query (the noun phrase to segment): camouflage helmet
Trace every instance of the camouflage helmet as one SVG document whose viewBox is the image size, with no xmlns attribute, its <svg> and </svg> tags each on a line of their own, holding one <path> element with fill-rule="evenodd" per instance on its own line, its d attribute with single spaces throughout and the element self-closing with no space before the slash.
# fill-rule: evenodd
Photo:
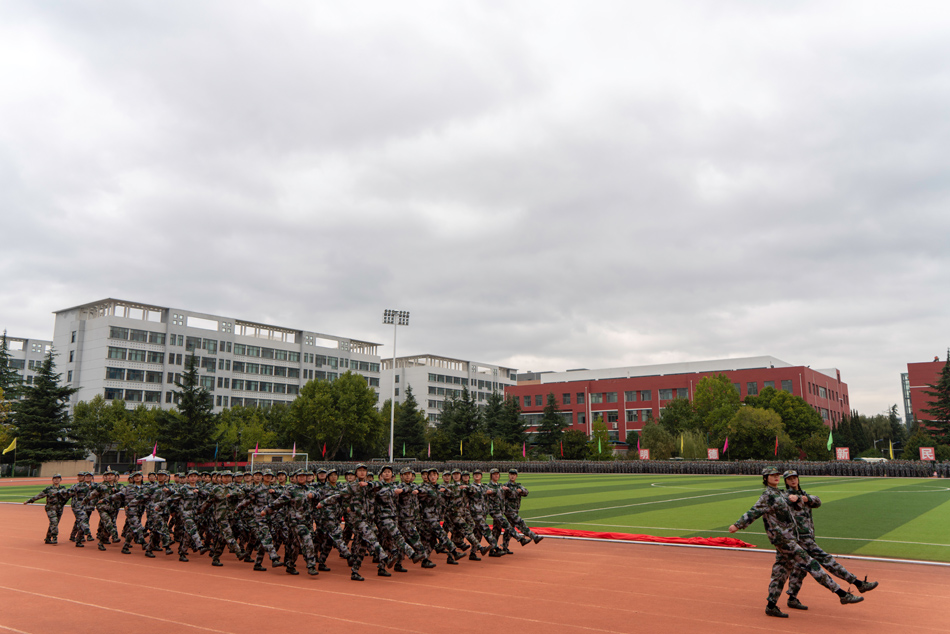
<svg viewBox="0 0 950 634">
<path fill-rule="evenodd" d="M 355 469 L 348 469 L 344 471 L 344 475 L 351 475 L 356 476 Z"/>
<path fill-rule="evenodd" d="M 489 472 L 491 474 L 495 474 L 500 473 L 499 469 L 495 468 L 491 468 Z"/>
<path fill-rule="evenodd" d="M 762 470 L 761 474 L 764 478 L 770 475 L 777 475 L 782 473 L 775 467 L 771 466 L 763 469 Z"/>
<path fill-rule="evenodd" d="M 226 470 L 219 472 L 218 476 L 225 477 L 230 477 L 234 474 L 229 470 Z"/>
<path fill-rule="evenodd" d="M 518 475 L 518 470 L 514 468 L 510 468 L 508 472 L 510 474 Z"/>
<path fill-rule="evenodd" d="M 464 477 L 470 477 L 471 475 L 469 471 L 465 470 L 461 471 L 461 476 Z"/>
<path fill-rule="evenodd" d="M 200 472 L 195 469 L 192 469 L 187 472 L 187 475 L 189 475 L 189 476 L 193 474 L 196 475 L 200 475 Z"/>
<path fill-rule="evenodd" d="M 799 477 L 799 474 L 794 470 L 786 470 L 783 474 L 782 472 L 782 477 L 783 481 L 790 477 Z"/>
<path fill-rule="evenodd" d="M 449 476 L 451 475 L 451 471 L 449 470 L 445 470 L 442 472 L 442 476 Z"/>
<path fill-rule="evenodd" d="M 52 479 L 58 478 L 61 479 L 63 477 L 61 473 L 56 473 L 52 475 Z"/>
<path fill-rule="evenodd" d="M 388 464 L 381 466 L 379 473 L 380 474 L 384 473 L 382 472 L 388 469 L 392 472 L 394 472 L 394 470 L 392 466 Z"/>
<path fill-rule="evenodd" d="M 456 468 L 451 471 L 452 475 L 456 474 L 460 474 L 463 472 L 458 468 Z"/>
<path fill-rule="evenodd" d="M 364 469 L 368 469 L 365 463 L 359 463 L 354 467 L 354 472 L 355 470 Z"/>
<path fill-rule="evenodd" d="M 326 472 L 328 476 L 331 474 L 338 474 L 338 470 L 335 468 L 331 468 L 326 471 Z"/>
<path fill-rule="evenodd" d="M 473 476 L 475 474 L 483 474 L 483 472 L 481 469 L 477 468 L 472 471 Z"/>
<path fill-rule="evenodd" d="M 323 474 L 327 474 L 328 473 L 327 469 L 323 468 L 319 468 L 316 472 L 317 475 Z"/>
<path fill-rule="evenodd" d="M 276 475 L 279 476 L 282 474 L 285 476 L 288 476 L 288 472 L 285 470 L 281 469 L 276 472 Z"/>
<path fill-rule="evenodd" d="M 403 467 L 400 471 L 400 475 L 407 474 L 414 474 L 414 472 L 412 468 L 407 466 L 408 467 Z"/>
<path fill-rule="evenodd" d="M 259 468 L 257 469 L 255 469 L 252 473 L 252 475 L 256 475 L 259 474 L 264 475 L 264 470 Z"/>
<path fill-rule="evenodd" d="M 273 471 L 269 468 L 265 468 L 264 470 L 263 468 L 263 475 L 265 476 L 269 476 L 273 477 L 274 475 Z"/>
<path fill-rule="evenodd" d="M 433 472 L 437 474 L 439 473 L 438 469 L 434 467 L 431 467 L 424 472 L 427 473 L 433 473 Z"/>
</svg>

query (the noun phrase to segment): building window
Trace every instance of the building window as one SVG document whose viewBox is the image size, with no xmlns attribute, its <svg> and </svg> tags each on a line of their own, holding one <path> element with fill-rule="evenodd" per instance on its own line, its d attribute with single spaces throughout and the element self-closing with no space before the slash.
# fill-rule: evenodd
<svg viewBox="0 0 950 634">
<path fill-rule="evenodd" d="M 125 369 L 120 368 L 106 367 L 106 380 L 124 380 Z"/>
<path fill-rule="evenodd" d="M 734 386 L 735 391 L 741 395 L 740 383 L 733 383 L 733 388 Z"/>
<path fill-rule="evenodd" d="M 781 380 L 781 390 L 791 393 L 793 392 L 792 380 Z"/>
<path fill-rule="evenodd" d="M 615 411 L 607 412 L 606 418 L 606 422 L 614 424 L 614 429 L 616 429 L 616 424 L 619 419 L 619 413 Z"/>
<path fill-rule="evenodd" d="M 578 413 L 577 416 L 577 424 L 581 426 L 585 425 L 586 423 L 586 417 L 585 413 Z"/>
<path fill-rule="evenodd" d="M 637 392 L 635 391 L 625 391 L 624 394 L 624 398 L 625 402 L 636 401 Z"/>
<path fill-rule="evenodd" d="M 144 382 L 145 378 L 145 372 L 142 370 L 137 370 L 129 369 L 126 373 L 126 381 Z"/>
<path fill-rule="evenodd" d="M 640 400 L 643 401 L 651 401 L 652 399 L 652 390 L 643 390 L 641 391 L 640 392 Z"/>
<path fill-rule="evenodd" d="M 124 348 L 108 347 L 108 358 L 111 359 L 125 360 L 127 355 L 126 349 Z"/>
<path fill-rule="evenodd" d="M 71 370 L 67 372 L 67 382 L 72 382 L 73 372 L 72 370 Z"/>
<path fill-rule="evenodd" d="M 172 401 L 172 392 L 166 392 L 165 395 L 166 396 L 165 401 L 167 403 L 171 403 Z"/>
<path fill-rule="evenodd" d="M 397 383 L 397 385 L 400 381 L 400 375 L 396 374 L 395 377 L 395 383 Z"/>
<path fill-rule="evenodd" d="M 395 388 L 394 392 L 395 394 L 395 396 L 399 396 L 399 388 Z"/>
<path fill-rule="evenodd" d="M 658 397 L 660 401 L 667 400 L 671 400 L 673 397 L 673 393 L 672 389 L 659 389 L 658 392 Z"/>
<path fill-rule="evenodd" d="M 763 388 L 763 389 L 770 388 L 774 389 L 775 385 L 774 381 L 764 381 Z"/>
<path fill-rule="evenodd" d="M 158 384 L 162 383 L 162 372 L 148 371 L 146 373 L 145 382 L 150 383 Z"/>
<path fill-rule="evenodd" d="M 146 403 L 160 403 L 161 399 L 161 392 L 149 391 L 145 391 L 144 394 Z"/>
<path fill-rule="evenodd" d="M 140 342 L 144 343 L 148 341 L 148 331 L 132 329 L 130 332 L 130 341 Z"/>
<path fill-rule="evenodd" d="M 590 393 L 590 402 L 593 404 L 598 404 L 603 403 L 603 393 Z"/>
<path fill-rule="evenodd" d="M 571 394 L 569 393 L 563 393 L 562 396 L 562 403 L 565 405 L 570 405 L 571 403 Z"/>
<path fill-rule="evenodd" d="M 580 393 L 576 393 L 576 403 L 580 405 L 585 404 L 585 393 L 583 392 L 578 392 Z"/>
<path fill-rule="evenodd" d="M 542 395 L 538 394 L 539 395 L 535 395 L 535 406 L 542 406 L 543 402 L 543 398 Z"/>
<path fill-rule="evenodd" d="M 107 400 L 121 400 L 123 397 L 123 390 L 114 388 L 105 388 L 104 393 L 104 398 Z"/>
<path fill-rule="evenodd" d="M 125 400 L 128 402 L 143 402 L 143 390 L 125 390 Z"/>
<path fill-rule="evenodd" d="M 616 403 L 618 400 L 618 396 L 617 392 L 609 392 L 605 394 L 605 401 L 608 403 Z"/>
<path fill-rule="evenodd" d="M 687 399 L 688 397 L 688 389 L 686 388 L 676 388 L 676 398 L 683 399 Z"/>
<path fill-rule="evenodd" d="M 530 407 L 531 405 L 531 396 L 529 395 L 525 395 L 524 398 L 524 406 L 526 407 Z"/>
<path fill-rule="evenodd" d="M 69 363 L 75 362 L 74 361 L 74 350 L 70 350 L 69 355 Z"/>
<path fill-rule="evenodd" d="M 75 343 L 76 341 L 77 335 L 77 331 L 72 331 L 71 334 L 71 343 Z"/>
<path fill-rule="evenodd" d="M 827 398 L 827 391 L 825 387 L 818 387 L 818 396 L 821 398 Z"/>
<path fill-rule="evenodd" d="M 128 352 L 128 361 L 141 362 L 145 363 L 146 359 L 146 351 L 142 350 L 129 349 Z"/>
<path fill-rule="evenodd" d="M 758 387 L 757 382 L 747 382 L 747 396 L 754 396 L 758 394 Z"/>
<path fill-rule="evenodd" d="M 166 340 L 165 333 L 153 332 L 149 332 L 148 337 L 148 343 L 156 345 L 164 345 Z"/>
<path fill-rule="evenodd" d="M 638 410 L 626 410 L 626 422 L 638 422 Z"/>
<path fill-rule="evenodd" d="M 147 354 L 147 362 L 155 364 L 164 364 L 164 353 L 160 352 L 149 351 Z"/>
<path fill-rule="evenodd" d="M 124 328 L 114 327 L 110 327 L 110 333 L 109 338 L 112 339 L 124 340 L 128 340 L 128 329 Z"/>
</svg>

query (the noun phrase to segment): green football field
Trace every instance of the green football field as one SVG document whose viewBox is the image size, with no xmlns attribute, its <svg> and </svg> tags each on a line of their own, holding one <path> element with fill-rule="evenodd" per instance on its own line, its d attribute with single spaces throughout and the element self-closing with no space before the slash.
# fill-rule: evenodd
<svg viewBox="0 0 950 634">
<path fill-rule="evenodd" d="M 754 504 L 762 490 L 761 477 L 737 476 L 546 474 L 524 474 L 518 478 L 531 492 L 522 505 L 522 515 L 530 525 L 604 532 L 616 532 L 685 537 L 729 537 L 728 527 Z M 950 481 L 941 479 L 877 478 L 802 478 L 804 490 L 821 498 L 822 506 L 813 512 L 819 544 L 830 553 L 903 558 L 950 562 Z M 41 490 L 42 486 L 0 486 L 0 502 L 21 502 Z M 760 519 L 734 536 L 759 547 L 770 548 Z"/>
<path fill-rule="evenodd" d="M 604 532 L 616 532 L 685 537 L 729 537 L 728 527 L 753 505 L 762 491 L 761 477 L 740 476 L 664 475 L 523 474 L 519 479 L 531 492 L 522 505 L 522 515 L 529 525 Z M 822 505 L 813 512 L 818 543 L 830 553 L 917 559 L 950 562 L 950 480 L 891 478 L 801 478 L 805 491 L 821 497 Z M 770 548 L 761 519 L 733 536 L 760 547 Z"/>
</svg>

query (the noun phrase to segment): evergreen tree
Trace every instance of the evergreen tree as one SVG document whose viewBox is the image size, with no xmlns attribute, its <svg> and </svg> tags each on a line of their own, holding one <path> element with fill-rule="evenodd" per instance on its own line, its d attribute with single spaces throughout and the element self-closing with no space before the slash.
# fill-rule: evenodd
<svg viewBox="0 0 950 634">
<path fill-rule="evenodd" d="M 549 393 L 546 404 L 543 410 L 542 417 L 537 429 L 537 441 L 538 449 L 543 453 L 560 457 L 560 444 L 563 432 L 569 425 L 560 414 L 560 411 L 555 394 Z"/>
<path fill-rule="evenodd" d="M 73 430 L 80 445 L 95 456 L 98 467 L 106 450 L 116 441 L 115 427 L 117 423 L 127 415 L 124 401 L 119 399 L 107 404 L 102 395 L 97 395 L 89 402 L 81 401 L 74 407 L 73 424 Z"/>
<path fill-rule="evenodd" d="M 601 416 L 592 424 L 593 432 L 591 439 L 587 442 L 587 459 L 597 461 L 608 461 L 613 460 L 613 446 L 610 440 L 608 429 Z"/>
<path fill-rule="evenodd" d="M 440 427 L 444 430 L 454 446 L 453 457 L 464 457 L 464 450 L 460 450 L 463 443 L 481 427 L 481 413 L 467 388 L 464 385 L 460 397 L 452 397 L 444 402 Z"/>
<path fill-rule="evenodd" d="M 521 409 L 519 399 L 513 396 L 510 396 L 504 400 L 502 411 L 502 415 L 497 423 L 496 432 L 499 437 L 506 442 L 516 446 L 519 450 L 523 447 L 527 439 L 525 420 L 521 415 Z"/>
<path fill-rule="evenodd" d="M 933 421 L 924 421 L 925 425 L 934 431 L 934 436 L 939 442 L 944 443 L 950 442 L 950 401 L 950 350 L 948 350 L 947 360 L 938 377 L 936 384 L 928 386 L 931 390 L 923 390 L 930 398 L 929 407 L 921 410 L 932 417 Z"/>
<path fill-rule="evenodd" d="M 499 437 L 504 424 L 503 420 L 505 416 L 505 404 L 503 396 L 498 391 L 494 391 L 487 396 L 485 407 L 482 413 L 484 432 L 491 438 Z"/>
<path fill-rule="evenodd" d="M 216 430 L 216 419 L 212 412 L 213 402 L 211 393 L 201 386 L 198 371 L 198 360 L 196 355 L 191 355 L 186 358 L 185 371 L 182 375 L 181 381 L 174 383 L 179 389 L 174 392 L 179 410 L 168 415 L 159 415 L 159 443 L 161 447 L 161 456 L 172 462 L 182 462 L 212 459 L 214 444 L 213 436 Z"/>
<path fill-rule="evenodd" d="M 394 441 L 393 456 L 403 456 L 403 447 L 405 447 L 405 456 L 423 457 L 426 451 L 426 435 L 427 421 L 424 413 L 418 409 L 418 404 L 413 394 L 411 386 L 406 385 L 404 401 L 399 405 L 396 411 L 394 425 Z"/>
<path fill-rule="evenodd" d="M 68 398 L 78 390 L 60 385 L 61 374 L 56 374 L 52 348 L 44 359 L 35 377 L 32 385 L 25 388 L 23 398 L 17 405 L 14 414 L 14 422 L 17 432 L 17 446 L 20 459 L 33 464 L 56 460 L 77 460 L 83 458 L 83 453 L 71 436 L 71 423 L 68 411 Z"/>
<path fill-rule="evenodd" d="M 564 453 L 563 459 L 568 460 L 582 460 L 587 457 L 588 443 L 588 439 L 586 433 L 580 430 L 574 429 L 570 429 L 563 433 L 561 442 L 563 443 Z"/>
<path fill-rule="evenodd" d="M 16 401 L 20 395 L 22 380 L 21 375 L 12 367 L 11 360 L 8 349 L 7 333 L 5 329 L 1 338 L 0 336 L 0 390 L 3 390 L 5 400 L 12 402 Z"/>
</svg>

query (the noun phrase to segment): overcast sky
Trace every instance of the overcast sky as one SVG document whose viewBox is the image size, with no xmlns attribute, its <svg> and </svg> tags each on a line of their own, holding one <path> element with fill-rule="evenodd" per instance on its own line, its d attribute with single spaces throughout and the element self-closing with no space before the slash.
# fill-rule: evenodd
<svg viewBox="0 0 950 634">
<path fill-rule="evenodd" d="M 950 340 L 950 6 L 945 2 L 703 1 L 333 2 L 45 2 L 0 2 L 0 323 L 13 337 L 52 338 L 53 311 L 107 297 L 194 310 L 383 343 L 382 356 L 391 355 L 392 331 L 380 324 L 383 308 L 411 310 L 411 326 L 399 330 L 399 355 L 431 353 L 538 371 L 771 355 L 794 364 L 840 368 L 854 407 L 870 415 L 901 401 L 900 376 L 908 363 L 945 356 Z"/>
</svg>

